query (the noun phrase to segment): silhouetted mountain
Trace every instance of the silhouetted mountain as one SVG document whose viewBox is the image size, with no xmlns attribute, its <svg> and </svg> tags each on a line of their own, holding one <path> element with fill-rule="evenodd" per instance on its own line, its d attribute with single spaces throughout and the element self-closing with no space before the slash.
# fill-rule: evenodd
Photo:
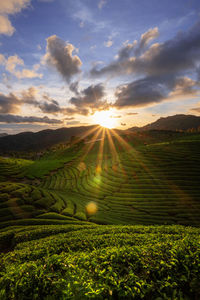
<svg viewBox="0 0 200 300">
<path fill-rule="evenodd" d="M 186 131 L 190 129 L 194 129 L 197 130 L 200 126 L 200 117 L 192 115 L 177 114 L 177 115 L 166 117 L 161 118 L 154 122 L 149 124 L 142 127 L 133 127 L 128 130 L 134 131 L 138 131 L 155 130 L 167 130 L 174 131 L 178 130 L 183 131 L 181 130 Z"/>
<path fill-rule="evenodd" d="M 7 133 L 0 133 L 0 138 L 8 135 Z"/>
<path fill-rule="evenodd" d="M 25 132 L 14 135 L 3 136 L 0 140 L 0 152 L 13 151 L 39 151 L 47 148 L 59 143 L 66 142 L 70 140 L 72 136 L 80 136 L 88 131 L 92 130 L 92 129 L 98 125 L 94 125 L 90 126 L 73 127 L 67 128 L 62 128 L 54 130 L 49 129 L 40 131 L 35 133 L 31 132 Z"/>
</svg>

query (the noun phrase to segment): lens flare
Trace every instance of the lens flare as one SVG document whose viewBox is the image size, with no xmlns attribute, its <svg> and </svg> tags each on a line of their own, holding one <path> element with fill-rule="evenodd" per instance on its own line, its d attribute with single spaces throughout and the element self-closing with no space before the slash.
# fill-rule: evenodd
<svg viewBox="0 0 200 300">
<path fill-rule="evenodd" d="M 97 204 L 96 203 L 92 201 L 93 202 L 89 202 L 86 207 L 86 212 L 89 214 L 87 215 L 92 215 L 96 213 L 98 209 L 97 206 Z"/>
</svg>

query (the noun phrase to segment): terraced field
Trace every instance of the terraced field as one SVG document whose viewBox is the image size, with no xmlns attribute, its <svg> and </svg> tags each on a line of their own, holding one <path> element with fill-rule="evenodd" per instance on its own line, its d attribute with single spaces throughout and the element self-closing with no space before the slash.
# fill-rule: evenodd
<svg viewBox="0 0 200 300">
<path fill-rule="evenodd" d="M 162 299 L 200 299 L 200 246 L 199 232 L 200 218 L 200 176 L 199 172 L 200 162 L 200 134 L 166 138 L 165 134 L 159 133 L 159 138 L 144 135 L 120 136 L 114 132 L 104 131 L 100 135 L 98 131 L 92 139 L 60 146 L 51 150 L 34 160 L 4 157 L 0 158 L 0 300 L 33 300 L 42 299 L 46 300 L 85 299 L 143 299 L 147 300 Z"/>
<path fill-rule="evenodd" d="M 185 138 L 168 141 L 157 142 L 145 139 L 149 142 L 144 144 L 144 137 L 141 138 L 142 142 L 138 142 L 140 137 L 127 139 L 114 133 L 106 132 L 98 133 L 90 142 L 75 144 L 61 150 L 52 151 L 35 161 L 11 158 L 0 158 L 0 226 L 5 227 L 9 224 L 66 224 L 70 222 L 92 222 L 100 224 L 169 224 L 200 225 L 200 176 L 199 172 L 200 162 L 200 135 L 189 135 Z"/>
</svg>

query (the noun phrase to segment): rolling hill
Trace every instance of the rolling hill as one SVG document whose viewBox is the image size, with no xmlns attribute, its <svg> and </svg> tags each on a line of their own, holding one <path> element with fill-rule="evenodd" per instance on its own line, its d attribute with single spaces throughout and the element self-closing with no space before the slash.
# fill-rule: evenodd
<svg viewBox="0 0 200 300">
<path fill-rule="evenodd" d="M 154 122 L 149 124 L 142 127 L 133 127 L 128 130 L 137 131 L 157 130 L 164 130 L 177 131 L 175 130 L 182 131 L 186 131 L 190 129 L 194 129 L 197 130 L 200 126 L 200 117 L 192 115 L 177 114 L 177 115 L 165 117 L 159 119 Z"/>
<path fill-rule="evenodd" d="M 83 221 L 88 221 L 100 224 L 173 224 L 200 225 L 200 204 L 199 200 L 200 190 L 199 184 L 200 150 L 200 134 L 175 135 L 165 141 L 166 135 L 163 131 L 163 139 L 160 132 L 156 142 L 156 138 L 148 135 L 121 136 L 114 131 L 112 136 L 110 130 L 98 129 L 99 136 L 86 143 L 73 143 L 52 150 L 34 160 L 29 159 L 1 158 L 0 165 L 1 177 L 0 190 L 2 202 L 0 208 L 0 228 L 9 224 L 22 224 L 26 218 L 26 223 L 33 218 L 39 222 L 49 223 L 53 219 L 62 223 L 70 217 Z M 97 207 L 97 211 L 94 215 L 87 212 L 87 205 L 93 201 Z"/>
<path fill-rule="evenodd" d="M 31 299 L 151 299 L 199 299 L 200 261 L 199 243 L 200 205 L 199 169 L 200 165 L 200 133 L 184 133 L 160 131 L 129 134 L 93 127 L 85 136 L 89 137 L 85 143 L 74 140 L 70 143 L 55 146 L 34 159 L 11 158 L 7 156 L 0 159 L 0 299 Z"/>
<path fill-rule="evenodd" d="M 85 132 L 92 129 L 98 125 L 93 125 L 91 126 L 72 127 L 68 128 L 61 128 L 54 130 L 49 129 L 36 132 L 24 132 L 14 135 L 3 136 L 0 140 L 0 152 L 15 151 L 38 151 L 43 150 L 56 144 L 69 141 L 72 136 L 77 136 L 77 135 L 81 136 Z"/>
<path fill-rule="evenodd" d="M 7 136 L 9 134 L 5 133 L 0 133 L 0 138 L 3 137 Z"/>
</svg>

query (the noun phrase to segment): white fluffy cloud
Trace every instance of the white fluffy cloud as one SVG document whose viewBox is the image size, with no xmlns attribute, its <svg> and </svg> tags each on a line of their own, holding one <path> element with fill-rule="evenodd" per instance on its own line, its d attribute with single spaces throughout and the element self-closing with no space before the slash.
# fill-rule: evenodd
<svg viewBox="0 0 200 300">
<path fill-rule="evenodd" d="M 7 16 L 0 15 L 0 34 L 2 34 L 10 36 L 14 33 L 15 29 L 12 25 Z"/>
<path fill-rule="evenodd" d="M 10 36 L 14 33 L 15 29 L 12 25 L 10 21 L 8 16 L 11 15 L 18 13 L 29 5 L 31 0 L 1 0 L 0 3 L 0 34 L 2 34 Z"/>
<path fill-rule="evenodd" d="M 6 71 L 7 71 L 19 79 L 26 78 L 34 78 L 39 77 L 37 78 L 42 78 L 42 74 L 41 73 L 37 73 L 39 66 L 38 64 L 34 65 L 32 69 L 28 69 L 24 68 L 23 69 L 24 63 L 23 59 L 22 59 L 16 55 L 12 56 L 10 56 L 6 59 L 4 55 L 0 54 L 0 64 L 3 64 L 5 67 Z M 19 71 L 19 67 L 22 67 L 21 71 L 20 69 Z"/>
</svg>

